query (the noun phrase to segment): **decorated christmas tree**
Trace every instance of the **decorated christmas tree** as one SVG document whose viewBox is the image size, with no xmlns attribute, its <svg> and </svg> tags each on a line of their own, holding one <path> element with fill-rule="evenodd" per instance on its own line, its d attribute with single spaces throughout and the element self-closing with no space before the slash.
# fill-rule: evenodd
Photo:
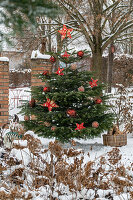
<svg viewBox="0 0 133 200">
<path fill-rule="evenodd" d="M 88 138 L 100 135 L 103 131 L 109 129 L 112 125 L 113 119 L 113 115 L 110 111 L 109 107 L 107 103 L 109 97 L 104 94 L 104 85 L 100 81 L 96 79 L 93 72 L 79 70 L 76 64 L 75 64 L 77 60 L 82 59 L 85 55 L 85 51 L 80 51 L 76 53 L 70 53 L 66 50 L 63 54 L 59 55 L 59 53 L 55 55 L 51 54 L 50 62 L 55 63 L 57 58 L 66 64 L 65 68 L 58 67 L 58 69 L 56 72 L 50 73 L 46 70 L 41 74 L 37 75 L 42 81 L 42 86 L 38 86 L 32 87 L 31 92 L 32 99 L 23 106 L 22 107 L 21 113 L 25 114 L 25 120 L 23 123 L 27 130 L 32 130 L 40 136 L 48 138 L 54 137 L 59 140 L 63 142 L 69 141 L 70 139 L 77 138 Z M 73 30 L 67 29 L 67 32 L 61 30 L 62 37 L 67 34 L 68 37 L 72 37 L 70 33 Z M 62 28 L 66 30 L 65 27 Z"/>
<path fill-rule="evenodd" d="M 25 117 L 24 125 L 27 130 L 33 130 L 41 136 L 49 138 L 54 137 L 61 141 L 67 141 L 73 138 L 84 138 L 93 137 L 98 135 L 105 130 L 112 126 L 113 116 L 109 111 L 109 107 L 106 103 L 109 97 L 103 94 L 104 85 L 97 82 L 99 81 L 95 79 L 93 74 L 89 71 L 78 71 L 75 64 L 70 64 L 72 65 L 64 69 L 65 68 L 58 68 L 57 72 L 49 74 L 48 70 L 39 76 L 43 83 L 44 81 L 44 86 L 37 86 L 32 88 L 31 93 L 32 97 L 31 101 L 26 103 L 23 107 L 21 112 L 28 116 L 27 118 Z"/>
</svg>

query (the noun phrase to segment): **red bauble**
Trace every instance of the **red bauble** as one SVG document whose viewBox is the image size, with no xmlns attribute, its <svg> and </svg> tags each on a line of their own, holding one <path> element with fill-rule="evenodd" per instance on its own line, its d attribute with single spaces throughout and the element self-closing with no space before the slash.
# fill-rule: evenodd
<svg viewBox="0 0 133 200">
<path fill-rule="evenodd" d="M 78 53 L 77 51 L 77 55 L 82 58 L 84 54 L 84 52 L 83 51 L 79 51 Z"/>
<path fill-rule="evenodd" d="M 102 99 L 98 98 L 95 100 L 96 105 L 97 104 L 98 104 L 102 103 Z"/>
<path fill-rule="evenodd" d="M 30 107 L 33 107 L 31 108 L 35 107 L 35 99 L 33 97 L 29 103 Z"/>
<path fill-rule="evenodd" d="M 49 92 L 50 90 L 50 88 L 48 87 L 44 87 L 43 90 L 45 92 Z"/>
<path fill-rule="evenodd" d="M 76 70 L 77 69 L 77 65 L 75 64 L 71 64 L 71 70 Z"/>
<path fill-rule="evenodd" d="M 24 119 L 25 121 L 29 121 L 30 119 L 30 117 L 26 115 L 25 114 Z"/>
<path fill-rule="evenodd" d="M 76 115 L 76 111 L 72 109 L 68 109 L 67 112 L 68 115 L 72 117 L 75 117 Z"/>
<path fill-rule="evenodd" d="M 37 119 L 35 115 L 31 115 L 31 120 L 36 120 Z"/>
<path fill-rule="evenodd" d="M 41 74 L 44 75 L 48 75 L 50 73 L 48 72 L 50 71 L 46 70 Z"/>
<path fill-rule="evenodd" d="M 50 62 L 53 63 L 57 62 L 56 61 L 56 58 L 53 56 L 50 57 Z"/>
<path fill-rule="evenodd" d="M 84 92 L 84 90 L 85 90 L 83 86 L 80 86 L 78 89 L 79 92 Z"/>
<path fill-rule="evenodd" d="M 52 126 L 51 129 L 53 131 L 55 131 L 57 127 L 56 126 Z"/>
<path fill-rule="evenodd" d="M 50 126 L 50 123 L 45 121 L 44 124 L 47 128 L 48 127 Z"/>
<path fill-rule="evenodd" d="M 93 129 L 94 128 L 98 128 L 99 127 L 99 123 L 96 121 L 95 120 L 92 124 Z"/>
</svg>

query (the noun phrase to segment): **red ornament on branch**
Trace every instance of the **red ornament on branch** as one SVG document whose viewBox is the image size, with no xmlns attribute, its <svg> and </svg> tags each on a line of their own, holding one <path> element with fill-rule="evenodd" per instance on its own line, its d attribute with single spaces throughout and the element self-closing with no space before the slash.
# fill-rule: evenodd
<svg viewBox="0 0 133 200">
<path fill-rule="evenodd" d="M 75 64 L 71 64 L 71 70 L 76 70 L 77 69 L 77 65 Z"/>
<path fill-rule="evenodd" d="M 54 101 L 49 99 L 47 99 L 47 102 L 42 105 L 44 107 L 48 107 L 48 110 L 51 111 L 52 111 L 53 106 L 54 107 L 58 107 L 60 106 L 56 105 Z"/>
<path fill-rule="evenodd" d="M 65 69 L 63 67 L 61 70 L 59 66 L 57 73 L 56 71 L 56 74 L 61 75 L 65 75 L 61 72 Z"/>
<path fill-rule="evenodd" d="M 45 92 L 49 92 L 50 90 L 50 88 L 48 87 L 44 87 L 43 90 Z"/>
<path fill-rule="evenodd" d="M 37 120 L 37 117 L 35 115 L 31 115 L 31 120 Z"/>
<path fill-rule="evenodd" d="M 55 131 L 57 127 L 56 126 L 52 126 L 51 129 L 53 131 Z"/>
<path fill-rule="evenodd" d="M 84 125 L 84 123 L 78 124 L 76 123 L 77 128 L 74 130 L 80 130 L 86 128 L 82 125 Z"/>
<path fill-rule="evenodd" d="M 67 58 L 71 57 L 69 56 L 71 55 L 67 53 L 67 51 L 65 51 L 65 52 L 62 56 L 62 57 Z"/>
<path fill-rule="evenodd" d="M 48 75 L 50 73 L 48 72 L 50 71 L 46 70 L 41 74 L 44 75 Z"/>
<path fill-rule="evenodd" d="M 84 92 L 84 90 L 85 90 L 83 86 L 80 86 L 78 89 L 79 92 Z"/>
<path fill-rule="evenodd" d="M 91 80 L 89 83 L 92 88 L 98 85 L 97 84 L 96 82 L 99 80 L 93 80 L 95 79 L 91 78 L 92 82 Z"/>
<path fill-rule="evenodd" d="M 72 109 L 68 109 L 67 112 L 68 115 L 72 117 L 75 117 L 76 115 L 76 111 Z"/>
<path fill-rule="evenodd" d="M 102 99 L 101 98 L 97 98 L 96 100 L 95 98 L 95 103 L 97 104 L 101 104 L 102 103 Z"/>
<path fill-rule="evenodd" d="M 53 56 L 50 57 L 50 62 L 53 63 L 57 62 L 56 61 L 56 58 Z"/>
<path fill-rule="evenodd" d="M 46 127 L 50 127 L 51 124 L 50 123 L 45 121 L 44 124 Z"/>
<path fill-rule="evenodd" d="M 58 31 L 62 36 L 62 40 L 66 38 L 65 37 L 73 38 L 71 36 L 71 32 L 74 30 L 72 28 L 68 29 L 67 29 L 66 25 L 63 25 L 63 29 L 62 30 L 58 30 Z"/>
<path fill-rule="evenodd" d="M 77 57 L 78 55 L 81 59 L 84 55 L 84 52 L 83 51 L 79 51 L 78 53 L 77 51 Z"/>
<path fill-rule="evenodd" d="M 25 114 L 24 119 L 25 121 L 29 121 L 30 119 L 30 117 L 26 115 Z"/>
<path fill-rule="evenodd" d="M 29 100 L 29 103 L 30 107 L 33 107 L 31 108 L 35 107 L 35 99 L 33 97 L 30 102 Z"/>
<path fill-rule="evenodd" d="M 99 127 L 99 123 L 96 121 L 95 120 L 92 124 L 93 129 L 94 128 L 98 128 Z"/>
</svg>

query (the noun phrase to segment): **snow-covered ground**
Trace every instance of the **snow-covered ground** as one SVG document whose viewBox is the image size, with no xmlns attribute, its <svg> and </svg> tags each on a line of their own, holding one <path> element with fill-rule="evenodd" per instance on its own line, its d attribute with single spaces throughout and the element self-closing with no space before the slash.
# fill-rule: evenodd
<svg viewBox="0 0 133 200">
<path fill-rule="evenodd" d="M 82 168 L 83 168 L 89 163 L 94 161 L 95 163 L 91 172 L 93 177 L 93 173 L 97 173 L 97 170 L 102 168 L 103 172 L 98 173 L 103 173 L 98 176 L 103 178 L 101 180 L 109 181 L 111 186 L 107 189 L 100 189 L 97 185 L 97 198 L 94 198 L 95 193 L 95 189 L 86 189 L 82 187 L 81 191 L 70 191 L 68 186 L 62 184 L 57 184 L 55 180 L 49 180 L 54 181 L 54 187 L 52 191 L 50 187 L 46 185 L 43 185 L 39 188 L 36 183 L 33 186 L 34 180 L 41 179 L 47 177 L 48 179 L 50 171 L 45 175 L 38 175 L 36 170 L 40 170 L 41 174 L 51 162 L 51 154 L 53 154 L 54 161 L 53 161 L 55 169 L 62 161 L 62 168 L 66 163 L 66 170 L 69 166 L 73 167 L 75 162 L 75 156 L 70 156 L 63 155 L 61 159 L 56 163 L 58 156 L 56 158 L 56 154 L 60 153 L 56 146 L 53 153 L 48 146 L 50 142 L 54 142 L 54 139 L 41 138 L 36 135 L 32 131 L 28 131 L 25 135 L 28 139 L 32 135 L 32 141 L 35 146 L 34 140 L 38 139 L 41 146 L 39 152 L 35 153 L 28 147 L 29 140 L 15 140 L 13 145 L 19 145 L 13 147 L 8 153 L 8 157 L 7 159 L 12 158 L 17 161 L 17 166 L 7 166 L 7 164 L 2 158 L 1 160 L 3 165 L 8 169 L 3 171 L 3 173 L 6 179 L 18 169 L 21 174 L 21 168 L 24 174 L 21 178 L 23 183 L 21 186 L 20 191 L 23 191 L 23 188 L 25 188 L 24 194 L 26 198 L 30 194 L 33 200 L 52 200 L 49 196 L 52 192 L 54 198 L 60 200 L 97 200 L 105 200 L 109 199 L 118 200 L 132 200 L 131 196 L 129 195 L 129 191 L 133 191 L 133 187 L 125 186 L 123 193 L 117 194 L 115 186 L 112 180 L 116 178 L 124 181 L 127 179 L 123 176 L 121 174 L 119 178 L 115 170 L 123 169 L 123 165 L 126 172 L 126 176 L 130 176 L 131 182 L 133 179 L 133 145 L 133 136 L 131 135 L 128 136 L 128 144 L 125 146 L 117 148 L 120 150 L 118 157 L 119 161 L 119 155 L 123 155 L 120 160 L 115 166 L 108 162 L 109 153 L 115 148 L 111 147 L 107 147 L 103 146 L 102 137 L 92 139 L 84 140 L 75 140 L 77 146 L 73 146 L 70 144 L 60 144 L 63 148 L 68 150 L 72 148 L 76 150 L 82 152 L 76 156 L 76 159 L 83 159 Z M 8 180 L 5 184 L 7 188 L 1 187 L 0 192 L 3 191 L 7 193 L 11 193 L 11 186 Z M 2 157 L 4 151 L 1 147 L 0 152 L 0 157 Z M 101 165 L 101 157 L 106 160 Z M 71 180 L 73 179 L 77 180 L 72 175 Z M 48 152 L 44 153 L 46 149 L 49 149 Z M 104 173 L 109 174 L 104 177 Z M 62 195 L 58 195 L 61 191 Z M 0 186 L 3 182 L 2 179 Z M 53 176 L 55 173 L 53 170 Z M 58 194 L 57 189 L 60 192 Z M 16 197 L 15 200 L 19 200 Z M 115 158 L 117 161 L 117 156 Z M 21 200 L 24 198 L 19 198 Z M 20 175 L 19 174 L 18 179 Z"/>
</svg>

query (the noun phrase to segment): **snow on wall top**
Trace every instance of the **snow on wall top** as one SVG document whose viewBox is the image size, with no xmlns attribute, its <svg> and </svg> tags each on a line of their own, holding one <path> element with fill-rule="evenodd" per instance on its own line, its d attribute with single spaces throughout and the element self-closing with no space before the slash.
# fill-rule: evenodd
<svg viewBox="0 0 133 200">
<path fill-rule="evenodd" d="M 0 61 L 4 61 L 9 62 L 9 58 L 5 57 L 0 57 Z"/>
<path fill-rule="evenodd" d="M 31 73 L 31 69 L 18 69 L 12 68 L 14 69 L 9 69 L 10 72 L 15 73 L 13 72 L 22 73 Z"/>
<path fill-rule="evenodd" d="M 51 56 L 50 55 L 46 55 L 39 52 L 41 51 L 38 50 L 33 50 L 31 55 L 31 59 L 39 59 L 37 58 L 44 59 L 50 59 Z"/>
</svg>

